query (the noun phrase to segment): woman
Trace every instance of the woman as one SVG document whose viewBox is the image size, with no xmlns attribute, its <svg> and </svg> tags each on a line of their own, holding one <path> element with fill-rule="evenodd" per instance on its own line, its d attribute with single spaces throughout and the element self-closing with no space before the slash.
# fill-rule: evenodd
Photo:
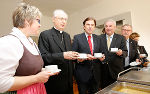
<svg viewBox="0 0 150 94">
<path fill-rule="evenodd" d="M 43 66 L 43 61 L 39 53 L 39 51 L 36 45 L 30 37 L 31 36 L 38 35 L 39 30 L 41 26 L 40 21 L 41 13 L 38 8 L 25 4 L 21 4 L 21 5 L 17 7 L 15 11 L 13 13 L 13 25 L 14 27 L 9 35 L 0 38 L 0 45 L 1 43 L 0 50 L 0 93 L 2 93 L 8 91 L 16 91 L 17 89 L 17 94 L 46 94 L 44 83 L 48 81 L 48 78 L 52 75 L 56 75 L 46 71 L 41 71 Z"/>
<path fill-rule="evenodd" d="M 143 63 L 146 62 L 147 62 L 149 61 L 145 58 L 149 56 L 148 55 L 144 47 L 145 46 L 139 46 L 138 44 L 138 48 L 137 46 L 138 50 L 139 56 Z M 139 40 L 140 35 L 137 33 L 135 32 L 131 34 L 130 37 L 132 39 L 138 42 Z"/>
</svg>

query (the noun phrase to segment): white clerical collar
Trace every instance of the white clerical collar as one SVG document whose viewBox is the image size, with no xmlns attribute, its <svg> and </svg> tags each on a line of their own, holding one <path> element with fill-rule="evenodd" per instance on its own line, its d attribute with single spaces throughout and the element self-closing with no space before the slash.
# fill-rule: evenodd
<svg viewBox="0 0 150 94">
<path fill-rule="evenodd" d="M 60 33 L 64 32 L 57 29 L 54 27 L 57 31 L 58 30 Z"/>
</svg>

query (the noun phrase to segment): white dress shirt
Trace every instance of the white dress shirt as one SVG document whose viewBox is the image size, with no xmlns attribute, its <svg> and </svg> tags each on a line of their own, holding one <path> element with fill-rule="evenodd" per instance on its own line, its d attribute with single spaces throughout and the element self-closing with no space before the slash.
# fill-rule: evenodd
<svg viewBox="0 0 150 94">
<path fill-rule="evenodd" d="M 4 92 L 10 89 L 14 82 L 14 76 L 17 68 L 19 64 L 19 60 L 22 58 L 24 50 L 23 47 L 23 45 L 34 55 L 39 55 L 38 51 L 35 46 L 33 41 L 30 37 L 28 38 L 17 28 L 14 27 L 12 30 L 13 32 L 9 34 L 12 34 L 18 37 L 18 38 L 15 37 L 11 35 L 8 35 L 0 38 L 0 93 Z M 21 41 L 23 44 L 22 46 Z"/>
<path fill-rule="evenodd" d="M 113 37 L 114 34 L 113 33 L 110 37 L 110 44 L 111 44 Z M 106 38 L 108 41 L 108 35 L 106 33 Z"/>
<path fill-rule="evenodd" d="M 129 51 L 130 53 L 129 44 L 129 37 L 126 41 L 126 45 L 128 50 L 128 54 L 126 58 L 125 59 L 125 67 L 129 66 L 129 62 L 130 64 L 129 59 Z"/>
<path fill-rule="evenodd" d="M 90 36 L 91 36 L 91 40 L 93 52 L 94 52 L 94 48 L 93 39 L 92 33 Z M 88 42 L 88 36 L 89 36 L 85 31 L 85 35 L 87 39 Z"/>
</svg>

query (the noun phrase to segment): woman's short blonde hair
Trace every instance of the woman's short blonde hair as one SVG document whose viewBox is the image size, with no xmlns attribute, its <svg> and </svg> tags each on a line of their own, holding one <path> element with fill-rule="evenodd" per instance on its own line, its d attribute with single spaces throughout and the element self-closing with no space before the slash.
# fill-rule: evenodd
<svg viewBox="0 0 150 94">
<path fill-rule="evenodd" d="M 13 13 L 13 18 L 12 16 L 13 22 L 13 26 L 16 27 L 24 28 L 25 27 L 25 23 L 24 23 L 26 19 L 31 25 L 33 23 L 31 22 L 37 18 L 35 17 L 40 17 L 41 19 L 42 14 L 37 7 L 33 6 L 28 5 L 30 4 L 21 3 L 15 10 Z"/>
</svg>

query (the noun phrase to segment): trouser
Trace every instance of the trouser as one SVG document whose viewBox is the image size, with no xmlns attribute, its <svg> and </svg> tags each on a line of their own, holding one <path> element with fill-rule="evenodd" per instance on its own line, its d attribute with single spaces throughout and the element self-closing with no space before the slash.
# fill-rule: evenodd
<svg viewBox="0 0 150 94">
<path fill-rule="evenodd" d="M 102 81 L 101 85 L 102 89 L 115 82 L 116 80 L 117 79 L 113 79 L 110 73 L 109 69 L 109 65 L 107 64 L 103 64 L 102 69 Z"/>
<path fill-rule="evenodd" d="M 85 83 L 78 81 L 77 82 L 78 86 L 79 94 L 96 94 L 94 93 L 98 92 L 99 88 L 99 83 L 96 82 L 93 76 L 89 81 Z"/>
</svg>

